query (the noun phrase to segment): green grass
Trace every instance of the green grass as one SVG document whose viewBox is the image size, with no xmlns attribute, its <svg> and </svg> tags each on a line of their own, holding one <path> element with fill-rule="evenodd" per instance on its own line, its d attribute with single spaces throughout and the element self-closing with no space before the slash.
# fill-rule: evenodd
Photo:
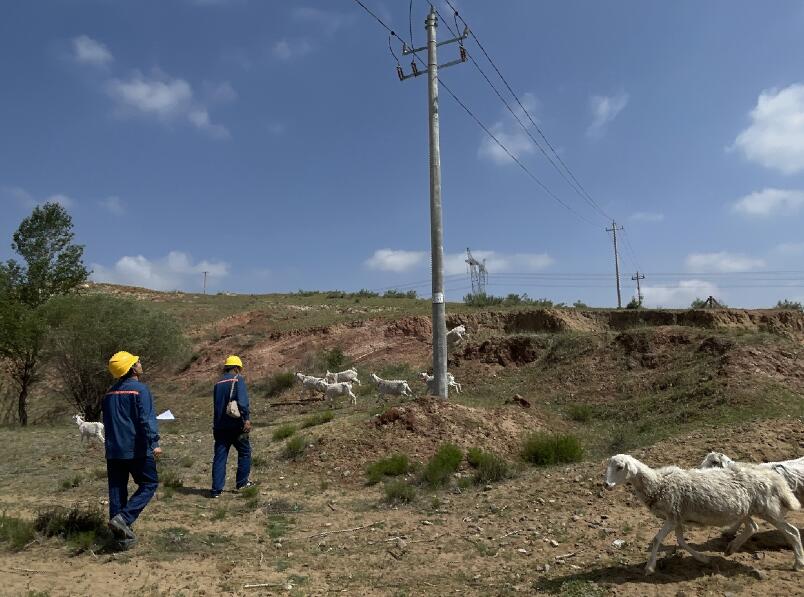
<svg viewBox="0 0 804 597">
<path fill-rule="evenodd" d="M 274 430 L 272 437 L 273 441 L 280 441 L 289 437 L 295 434 L 297 430 L 296 426 L 291 424 L 284 424 Z"/>
<path fill-rule="evenodd" d="M 185 455 L 180 458 L 179 461 L 180 466 L 186 468 L 190 468 L 192 467 L 194 463 L 194 459 L 190 456 L 189 455 Z"/>
<path fill-rule="evenodd" d="M 572 404 L 567 407 L 567 417 L 573 421 L 584 423 L 589 422 L 594 416 L 594 409 L 591 405 L 579 403 L 580 404 Z"/>
<path fill-rule="evenodd" d="M 564 581 L 560 586 L 558 591 L 559 597 L 604 597 L 608 591 L 604 588 L 591 581 L 581 580 Z"/>
<path fill-rule="evenodd" d="M 75 488 L 79 487 L 82 482 L 82 478 L 81 475 L 75 475 L 65 479 L 60 480 L 59 487 L 60 491 L 66 491 Z"/>
<path fill-rule="evenodd" d="M 151 540 L 158 553 L 172 554 L 185 553 L 201 553 L 214 551 L 217 545 L 226 545 L 230 543 L 230 539 L 226 536 L 219 533 L 194 533 L 183 527 L 176 526 L 160 530 Z"/>
<path fill-rule="evenodd" d="M 7 548 L 13 551 L 19 551 L 35 539 L 35 528 L 32 522 L 9 516 L 4 511 L 0 516 L 0 543 L 4 544 Z"/>
<path fill-rule="evenodd" d="M 485 452 L 477 448 L 471 448 L 467 454 L 467 459 L 471 466 L 475 467 L 475 473 L 473 478 L 473 482 L 478 485 L 483 485 L 504 480 L 509 477 L 511 473 L 507 462 L 499 456 L 490 452 Z"/>
<path fill-rule="evenodd" d="M 441 445 L 436 453 L 426 464 L 421 475 L 421 482 L 426 485 L 432 488 L 437 488 L 446 485 L 457 470 L 463 457 L 463 453 L 456 445 L 447 443 Z"/>
<path fill-rule="evenodd" d="M 416 493 L 415 487 L 409 483 L 399 479 L 395 479 L 385 484 L 384 489 L 384 498 L 386 502 L 391 504 L 402 503 L 410 503 L 415 499 Z"/>
<path fill-rule="evenodd" d="M 291 524 L 290 520 L 285 516 L 280 514 L 270 515 L 268 519 L 267 531 L 270 538 L 274 540 L 280 539 L 282 537 L 287 533 Z"/>
<path fill-rule="evenodd" d="M 259 455 L 253 455 L 252 458 L 252 466 L 256 468 L 262 467 L 266 465 L 268 461 L 267 460 L 266 458 Z"/>
<path fill-rule="evenodd" d="M 179 473 L 174 469 L 165 467 L 158 471 L 159 481 L 163 488 L 175 489 L 178 488 L 183 487 L 183 481 Z"/>
<path fill-rule="evenodd" d="M 228 510 L 224 507 L 214 509 L 211 519 L 217 521 L 225 519 Z"/>
<path fill-rule="evenodd" d="M 267 397 L 274 397 L 279 395 L 286 390 L 290 389 L 297 382 L 293 372 L 286 371 L 274 374 L 265 381 L 261 383 L 255 384 L 255 392 L 263 391 Z"/>
<path fill-rule="evenodd" d="M 523 443 L 522 456 L 525 461 L 538 466 L 543 466 L 582 461 L 584 451 L 580 441 L 576 436 L 569 434 L 549 434 L 540 432 L 528 436 Z"/>
<path fill-rule="evenodd" d="M 372 485 L 377 483 L 382 480 L 384 476 L 397 476 L 405 474 L 410 470 L 410 463 L 406 454 L 396 454 L 367 465 L 366 470 L 367 484 Z"/>
<path fill-rule="evenodd" d="M 303 420 L 300 426 L 301 429 L 303 429 L 323 424 L 332 421 L 334 417 L 332 411 L 329 410 L 313 414 Z"/>
<path fill-rule="evenodd" d="M 296 435 L 288 440 L 283 450 L 282 455 L 287 459 L 299 459 L 304 453 L 308 446 L 308 439 L 300 435 Z"/>
<path fill-rule="evenodd" d="M 103 552 L 116 549 L 117 545 L 116 539 L 108 529 L 106 515 L 96 508 L 91 506 L 86 507 L 75 506 L 71 508 L 55 507 L 39 511 L 33 524 L 34 530 L 47 537 L 58 537 L 66 541 L 67 545 L 76 553 L 82 553 L 89 550 Z"/>
<path fill-rule="evenodd" d="M 253 498 L 259 495 L 259 488 L 256 486 L 249 486 L 251 487 L 246 487 L 238 491 L 238 495 L 240 498 L 247 499 Z"/>
</svg>

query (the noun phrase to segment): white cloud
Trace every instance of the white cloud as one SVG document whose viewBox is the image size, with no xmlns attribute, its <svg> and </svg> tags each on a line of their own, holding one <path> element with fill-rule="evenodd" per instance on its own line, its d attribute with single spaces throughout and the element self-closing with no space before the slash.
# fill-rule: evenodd
<svg viewBox="0 0 804 597">
<path fill-rule="evenodd" d="M 733 210 L 743 215 L 750 216 L 766 217 L 778 214 L 789 214 L 797 212 L 804 204 L 804 191 L 768 188 L 745 196 L 735 202 L 732 206 Z"/>
<path fill-rule="evenodd" d="M 82 35 L 72 39 L 73 52 L 73 56 L 76 61 L 87 65 L 102 67 L 109 65 L 114 59 L 113 55 L 104 44 L 93 39 L 85 35 Z"/>
<path fill-rule="evenodd" d="M 347 25 L 353 22 L 355 18 L 353 14 L 346 14 L 309 7 L 297 7 L 292 14 L 296 20 L 313 24 L 319 27 L 328 35 L 333 35 Z"/>
<path fill-rule="evenodd" d="M 8 197 L 22 207 L 28 209 L 32 209 L 37 206 L 46 203 L 56 203 L 67 209 L 73 208 L 76 204 L 75 200 L 63 194 L 54 194 L 42 199 L 36 199 L 34 195 L 20 187 L 2 187 L 0 190 L 4 196 Z"/>
<path fill-rule="evenodd" d="M 747 159 L 768 168 L 777 170 L 786 174 L 793 174 L 804 170 L 804 84 L 794 84 L 782 89 L 775 89 L 764 90 L 760 95 L 756 105 L 750 114 L 752 124 L 738 135 L 732 147 L 741 151 Z"/>
<path fill-rule="evenodd" d="M 517 121 L 516 117 L 527 129 L 532 127 L 530 120 L 523 110 L 517 105 L 512 106 L 516 119 L 507 109 L 505 119 L 497 122 L 490 129 L 496 138 L 515 156 L 520 159 L 526 154 L 533 153 L 536 147 L 528 134 Z M 499 165 L 508 164 L 514 164 L 514 162 L 502 148 L 487 135 L 483 135 L 478 151 L 478 157 L 487 159 Z M 538 124 L 538 119 L 533 115 L 539 106 L 538 100 L 531 92 L 527 92 L 522 95 L 522 105 Z"/>
<path fill-rule="evenodd" d="M 629 216 L 629 219 L 633 221 L 648 222 L 658 222 L 663 221 L 665 217 L 663 213 L 647 212 L 637 212 Z"/>
<path fill-rule="evenodd" d="M 288 61 L 299 58 L 308 54 L 314 49 L 312 45 L 306 38 L 296 38 L 294 39 L 283 39 L 276 42 L 272 48 L 272 53 L 275 58 L 282 61 Z"/>
<path fill-rule="evenodd" d="M 804 255 L 804 243 L 781 243 L 774 248 L 775 251 L 783 255 L 792 255 L 790 256 Z"/>
<path fill-rule="evenodd" d="M 185 121 L 215 137 L 228 137 L 229 133 L 225 126 L 211 123 L 207 107 L 195 101 L 192 86 L 184 79 L 172 77 L 156 69 L 148 76 L 136 70 L 127 80 L 112 79 L 106 83 L 106 92 L 116 102 L 118 113 L 122 115 L 137 114 L 153 117 L 163 122 Z"/>
<path fill-rule="evenodd" d="M 368 268 L 382 271 L 401 272 L 407 271 L 416 267 L 423 263 L 427 253 L 420 251 L 412 251 L 385 249 L 381 249 L 375 251 L 372 257 L 365 261 L 365 264 Z"/>
<path fill-rule="evenodd" d="M 593 120 L 587 131 L 587 135 L 594 138 L 602 137 L 605 132 L 607 124 L 614 120 L 617 116 L 626 106 L 629 100 L 629 94 L 622 92 L 613 96 L 601 96 L 597 95 L 590 98 L 590 107 L 592 114 Z"/>
<path fill-rule="evenodd" d="M 648 307 L 689 307 L 692 301 L 697 298 L 706 298 L 710 296 L 718 296 L 720 293 L 717 286 L 711 282 L 691 279 L 692 280 L 680 280 L 676 286 L 658 286 L 642 285 L 641 289 L 644 299 L 643 304 Z"/>
<path fill-rule="evenodd" d="M 122 200 L 117 196 L 110 196 L 98 202 L 99 206 L 114 215 L 119 216 L 123 215 L 125 212 L 125 206 Z"/>
<path fill-rule="evenodd" d="M 492 251 L 472 251 L 472 255 L 479 261 L 484 261 L 490 275 L 497 273 L 530 272 L 542 271 L 554 263 L 554 259 L 545 253 L 525 253 L 505 254 Z M 445 275 L 453 275 L 466 273 L 468 267 L 465 261 L 466 253 L 444 254 L 444 269 Z"/>
<path fill-rule="evenodd" d="M 217 281 L 229 274 L 229 266 L 226 262 L 205 260 L 195 263 L 187 253 L 172 250 L 167 256 L 153 261 L 141 255 L 121 257 L 111 268 L 98 264 L 92 264 L 93 273 L 92 277 L 94 281 L 139 286 L 157 290 L 168 290 L 184 288 L 201 288 L 203 284 L 203 271 L 208 272 L 208 286 L 215 286 Z"/>
<path fill-rule="evenodd" d="M 208 102 L 221 104 L 235 101 L 238 97 L 237 93 L 228 81 L 226 81 L 216 84 L 208 82 L 204 82 L 204 94 Z"/>
<path fill-rule="evenodd" d="M 690 270 L 701 272 L 730 272 L 747 271 L 764 267 L 767 263 L 762 259 L 749 257 L 749 256 L 721 251 L 722 252 L 693 254 L 688 255 L 685 262 L 686 267 Z"/>
</svg>

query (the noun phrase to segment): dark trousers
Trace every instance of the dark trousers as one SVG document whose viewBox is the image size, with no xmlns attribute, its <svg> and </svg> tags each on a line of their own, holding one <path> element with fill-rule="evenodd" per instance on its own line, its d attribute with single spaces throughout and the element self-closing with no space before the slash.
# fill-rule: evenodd
<svg viewBox="0 0 804 597">
<path fill-rule="evenodd" d="M 239 430 L 214 430 L 214 454 L 212 468 L 212 494 L 222 493 L 225 484 L 227 460 L 230 448 L 234 446 L 238 454 L 238 461 L 236 477 L 236 487 L 240 488 L 248 482 L 251 465 L 251 448 L 248 435 Z"/>
<path fill-rule="evenodd" d="M 107 459 L 107 470 L 109 497 L 109 511 L 110 519 L 120 513 L 126 524 L 130 525 L 134 523 L 142 511 L 152 498 L 158 486 L 158 478 L 155 460 L 153 454 L 147 456 L 131 459 Z M 128 494 L 128 483 L 130 475 L 138 487 L 129 500 Z"/>
</svg>

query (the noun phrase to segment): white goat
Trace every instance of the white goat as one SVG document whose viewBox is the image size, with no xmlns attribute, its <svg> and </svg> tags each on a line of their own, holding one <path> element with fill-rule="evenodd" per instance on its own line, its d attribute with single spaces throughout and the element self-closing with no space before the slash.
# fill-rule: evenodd
<svg viewBox="0 0 804 597">
<path fill-rule="evenodd" d="M 795 553 L 795 570 L 804 570 L 804 554 L 798 529 L 785 520 L 786 512 L 800 509 L 800 504 L 782 477 L 773 471 L 750 465 L 708 470 L 695 469 L 685 470 L 673 466 L 653 469 L 629 455 L 619 454 L 610 458 L 607 468 L 605 482 L 607 488 L 612 489 L 618 484 L 630 482 L 636 493 L 653 514 L 664 520 L 664 524 L 652 541 L 645 573 L 650 574 L 655 571 L 657 553 L 662 540 L 674 530 L 678 544 L 700 562 L 707 563 L 710 559 L 689 546 L 683 536 L 685 523 L 713 526 L 724 526 L 736 520 L 746 522 L 754 533 L 756 526 L 751 517 L 756 516 L 766 520 L 782 532 Z M 745 533 L 733 539 L 726 551 L 727 556 L 735 552 L 750 535 L 743 537 Z"/>
<path fill-rule="evenodd" d="M 448 349 L 450 351 L 460 343 L 464 342 L 467 331 L 466 333 L 466 327 L 462 324 L 452 329 L 447 332 L 446 340 Z"/>
<path fill-rule="evenodd" d="M 313 395 L 316 393 L 324 393 L 326 390 L 327 383 L 325 379 L 306 375 L 302 373 L 296 373 L 295 375 L 297 380 L 301 382 L 302 386 L 300 395 L 300 399 L 304 397 L 305 390 L 309 395 Z"/>
<path fill-rule="evenodd" d="M 352 391 L 352 382 L 338 382 L 326 384 L 325 395 L 331 402 L 336 396 L 348 396 L 351 400 L 351 405 L 356 405 L 357 398 Z"/>
<path fill-rule="evenodd" d="M 352 382 L 361 385 L 356 369 L 352 368 L 337 373 L 333 373 L 328 370 L 326 371 L 325 378 L 328 383 L 343 382 Z"/>
<path fill-rule="evenodd" d="M 433 375 L 429 375 L 425 372 L 421 372 L 419 375 L 420 379 L 426 384 L 427 388 L 428 394 L 432 395 L 436 395 L 435 379 Z M 447 375 L 447 382 L 448 388 L 454 388 L 457 394 L 461 392 L 461 384 L 456 381 L 454 375 L 448 372 Z"/>
<path fill-rule="evenodd" d="M 81 415 L 76 414 L 73 418 L 77 425 L 78 425 L 81 436 L 81 443 L 83 443 L 85 439 L 90 439 L 93 437 L 97 438 L 100 442 L 105 442 L 104 429 L 103 423 L 97 422 L 85 422 Z"/>
<path fill-rule="evenodd" d="M 774 471 L 782 476 L 798 500 L 804 504 L 804 457 L 801 458 L 775 462 L 760 463 L 755 466 Z M 725 454 L 717 452 L 709 452 L 699 466 L 700 469 L 723 468 L 742 464 L 734 461 Z M 725 534 L 735 536 L 742 522 L 738 521 L 735 525 L 728 529 Z"/>
<path fill-rule="evenodd" d="M 413 397 L 413 394 L 408 384 L 405 380 L 385 380 L 372 373 L 371 377 L 375 384 L 381 397 L 385 398 L 385 395 L 406 396 Z"/>
</svg>

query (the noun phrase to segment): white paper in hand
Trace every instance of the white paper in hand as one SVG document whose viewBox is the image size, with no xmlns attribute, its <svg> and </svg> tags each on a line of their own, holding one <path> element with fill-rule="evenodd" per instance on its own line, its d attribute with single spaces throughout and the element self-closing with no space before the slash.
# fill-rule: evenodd
<svg viewBox="0 0 804 597">
<path fill-rule="evenodd" d="M 157 420 L 175 420 L 175 417 L 169 409 L 168 409 L 156 417 Z"/>
</svg>

